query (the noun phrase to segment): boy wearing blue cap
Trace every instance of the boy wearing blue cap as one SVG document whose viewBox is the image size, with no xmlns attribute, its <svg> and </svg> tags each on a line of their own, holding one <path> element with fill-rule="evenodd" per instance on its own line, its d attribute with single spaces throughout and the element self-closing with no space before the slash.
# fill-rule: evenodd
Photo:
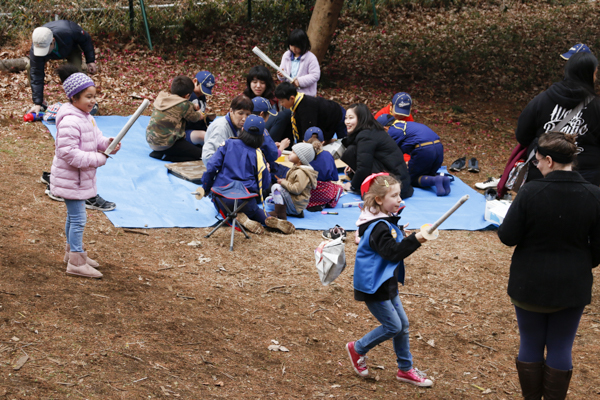
<svg viewBox="0 0 600 400">
<path fill-rule="evenodd" d="M 250 115 L 245 121 L 239 136 L 226 140 L 223 146 L 219 147 L 206 164 L 207 169 L 202 178 L 202 183 L 205 193 L 209 193 L 212 187 L 224 186 L 233 181 L 240 181 L 252 193 L 260 194 L 261 203 L 263 199 L 263 188 L 267 188 L 270 183 L 270 174 L 266 166 L 266 161 L 260 147 L 264 141 L 265 122 L 260 116 Z M 296 229 L 290 222 L 280 221 L 273 217 L 269 217 L 266 212 L 259 208 L 256 198 L 251 198 L 237 215 L 238 221 L 251 232 L 259 234 L 264 232 L 263 225 L 268 225 L 287 234 L 293 233 Z M 223 199 L 229 208 L 233 209 L 234 200 Z M 213 201 L 217 210 L 224 212 L 219 207 L 218 203 Z"/>
<path fill-rule="evenodd" d="M 281 155 L 283 150 L 284 150 L 288 147 L 290 143 L 289 139 L 285 138 L 280 142 L 275 142 L 265 127 L 264 134 L 264 142 L 261 148 L 269 165 L 273 182 L 275 183 L 276 176 L 285 176 L 288 170 L 288 168 L 276 162 L 276 161 Z M 257 96 L 252 98 L 253 106 L 253 114 L 262 117 L 265 122 L 265 126 L 271 116 L 277 116 L 277 112 L 274 107 L 272 107 L 271 102 L 265 98 Z"/>
<path fill-rule="evenodd" d="M 311 127 L 305 133 L 304 142 L 312 145 L 316 155 L 314 160 L 308 164 L 317 172 L 317 187 L 311 190 L 309 202 L 306 208 L 309 211 L 319 211 L 326 207 L 334 208 L 343 192 L 343 187 L 331 181 L 339 181 L 339 176 L 333 156 L 327 151 L 323 150 L 324 135 L 321 129 L 317 127 Z"/>
<path fill-rule="evenodd" d="M 411 114 L 412 100 L 411 96 L 407 93 L 403 92 L 398 92 L 392 97 L 392 102 L 377 112 L 374 117 L 376 120 L 382 116 L 387 114 L 391 114 L 398 120 L 402 120 L 406 121 L 415 122 Z"/>
<path fill-rule="evenodd" d="M 206 96 L 212 95 L 212 91 L 215 84 L 215 77 L 208 71 L 199 71 L 193 80 L 194 86 L 194 90 L 189 99 L 206 117 L 196 122 L 188 121 L 186 124 L 185 130 L 186 134 L 186 140 L 195 145 L 200 145 L 204 144 L 204 140 L 207 128 L 210 121 L 207 120 L 206 115 L 206 108 L 207 100 Z"/>
</svg>

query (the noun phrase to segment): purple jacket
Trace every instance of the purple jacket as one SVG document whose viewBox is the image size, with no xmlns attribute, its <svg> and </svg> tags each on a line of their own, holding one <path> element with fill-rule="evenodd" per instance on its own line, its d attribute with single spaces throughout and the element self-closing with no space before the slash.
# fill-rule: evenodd
<svg viewBox="0 0 600 400">
<path fill-rule="evenodd" d="M 320 78 L 320 66 L 317 57 L 311 52 L 309 51 L 301 56 L 299 69 L 298 72 L 297 77 L 299 84 L 298 92 L 301 92 L 311 96 L 316 96 L 317 92 L 317 82 Z M 289 76 L 291 72 L 292 52 L 288 50 L 283 55 L 280 66 Z"/>
<path fill-rule="evenodd" d="M 96 169 L 106 163 L 107 157 L 97 151 L 105 151 L 109 144 L 109 139 L 104 137 L 96 125 L 94 118 L 87 113 L 80 110 L 68 102 L 60 107 L 56 117 L 57 132 L 55 146 L 55 154 L 51 170 L 51 178 L 50 190 L 53 195 L 72 200 L 82 200 L 94 197 L 97 193 L 96 184 Z"/>
</svg>

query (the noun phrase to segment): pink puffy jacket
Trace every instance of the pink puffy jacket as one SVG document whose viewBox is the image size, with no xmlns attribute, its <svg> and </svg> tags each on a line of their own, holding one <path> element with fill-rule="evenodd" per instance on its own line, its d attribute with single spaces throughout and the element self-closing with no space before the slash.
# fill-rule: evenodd
<svg viewBox="0 0 600 400">
<path fill-rule="evenodd" d="M 53 195 L 73 200 L 82 200 L 94 197 L 97 193 L 96 184 L 96 169 L 106 163 L 107 157 L 97 151 L 105 151 L 109 144 L 109 139 L 104 137 L 96 125 L 94 118 L 87 113 L 80 110 L 68 102 L 62 105 L 56 116 L 57 132 L 55 146 L 55 154 L 51 170 L 51 181 L 50 190 Z"/>
</svg>

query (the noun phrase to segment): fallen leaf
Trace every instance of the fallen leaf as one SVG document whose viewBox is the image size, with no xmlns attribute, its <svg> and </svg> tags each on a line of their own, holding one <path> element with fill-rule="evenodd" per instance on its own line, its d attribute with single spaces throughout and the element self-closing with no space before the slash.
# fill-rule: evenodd
<svg viewBox="0 0 600 400">
<path fill-rule="evenodd" d="M 20 370 L 27 361 L 29 358 L 29 356 L 28 355 L 24 355 L 20 357 L 13 366 L 13 368 L 15 371 Z"/>
</svg>

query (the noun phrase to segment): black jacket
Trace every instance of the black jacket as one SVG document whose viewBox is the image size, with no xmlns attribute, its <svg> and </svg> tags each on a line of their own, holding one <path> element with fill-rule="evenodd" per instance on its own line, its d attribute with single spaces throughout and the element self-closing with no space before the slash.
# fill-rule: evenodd
<svg viewBox="0 0 600 400">
<path fill-rule="evenodd" d="M 413 194 L 413 189 L 403 153 L 393 139 L 384 130 L 363 130 L 344 139 L 344 144 L 347 148 L 341 158 L 355 172 L 351 182 L 353 190 L 358 192 L 363 181 L 372 173 L 387 172 L 395 176 L 401 183 L 401 198 L 410 198 Z"/>
<path fill-rule="evenodd" d="M 600 188 L 585 181 L 576 171 L 553 171 L 543 179 L 529 182 L 521 188 L 498 231 L 498 236 L 503 243 L 510 246 L 516 245 L 511 264 L 508 291 L 509 296 L 518 301 L 545 307 L 580 307 L 590 304 L 593 278 L 592 269 L 600 263 Z"/>
<path fill-rule="evenodd" d="M 385 223 L 378 224 L 384 219 L 393 224 L 398 226 L 402 229 L 403 227 L 398 225 L 399 216 L 375 219 L 359 226 L 359 235 L 362 239 L 364 233 L 371 224 L 375 223 L 377 224 L 372 231 L 369 240 L 369 246 L 384 259 L 392 261 L 400 261 L 406 258 L 418 249 L 421 245 L 414 233 L 404 238 L 401 242 L 397 242 L 392 236 L 388 227 Z M 386 281 L 372 294 L 362 292 L 355 289 L 354 294 L 355 300 L 360 301 L 381 301 L 390 300 L 398 294 L 398 270 L 396 270 L 394 276 Z"/>
<path fill-rule="evenodd" d="M 525 146 L 529 146 L 529 151 L 537 144 L 537 140 L 543 133 L 551 131 L 563 118 L 566 112 L 569 112 L 589 95 L 586 91 L 568 80 L 564 80 L 554 84 L 547 90 L 538 95 L 528 104 L 519 117 L 516 132 L 516 138 L 519 143 Z M 581 171 L 600 168 L 600 98 L 597 97 L 583 109 L 580 115 L 574 117 L 561 131 L 578 135 L 577 144 L 583 150 L 577 157 L 577 169 Z M 538 179 L 542 177 L 537 168 L 530 166 L 528 180 Z"/>
<path fill-rule="evenodd" d="M 319 127 L 323 132 L 324 140 L 330 140 L 336 132 L 336 128 L 342 121 L 343 112 L 341 107 L 337 102 L 320 97 L 315 97 L 304 94 L 303 98 L 297 106 L 294 113 L 300 140 L 302 141 L 306 130 L 314 126 Z"/>
<path fill-rule="evenodd" d="M 30 50 L 30 66 L 32 97 L 33 103 L 37 105 L 42 105 L 44 99 L 43 94 L 45 74 L 45 64 L 48 60 L 65 59 L 75 50 L 77 50 L 77 45 L 82 50 L 85 56 L 86 63 L 95 63 L 95 56 L 93 44 L 90 34 L 86 32 L 76 23 L 66 20 L 59 20 L 50 22 L 42 26 L 50 29 L 52 31 L 56 44 L 55 50 L 43 57 L 35 57 L 33 51 L 33 44 Z"/>
</svg>

